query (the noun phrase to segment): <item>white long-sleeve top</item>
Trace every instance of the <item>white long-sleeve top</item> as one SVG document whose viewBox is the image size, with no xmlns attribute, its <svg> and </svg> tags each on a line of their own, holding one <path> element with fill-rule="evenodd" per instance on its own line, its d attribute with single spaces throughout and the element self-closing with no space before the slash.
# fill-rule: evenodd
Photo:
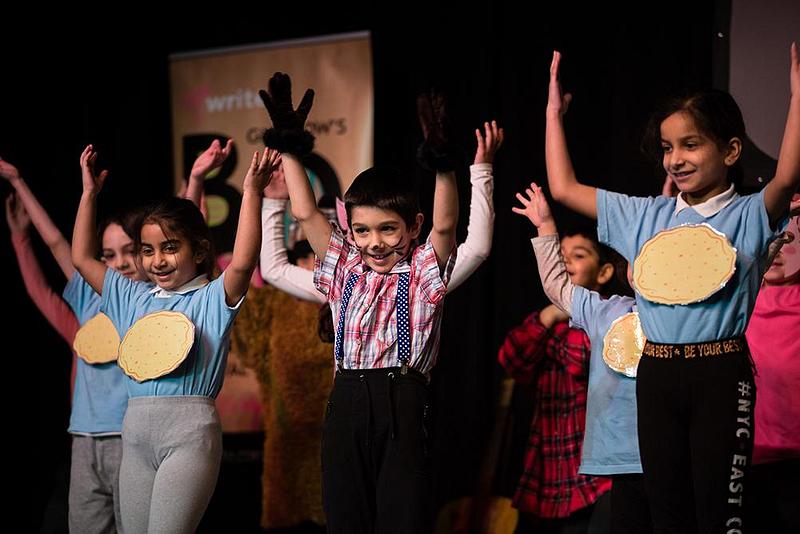
<svg viewBox="0 0 800 534">
<path fill-rule="evenodd" d="M 288 204 L 288 200 L 264 198 L 262 205 L 262 246 L 260 258 L 260 266 L 262 277 L 271 285 L 297 298 L 322 304 L 326 301 L 326 297 L 316 290 L 313 283 L 313 273 L 289 263 L 284 243 L 284 225 L 283 216 Z M 491 249 L 494 220 L 492 163 L 470 165 L 471 196 L 470 211 L 466 240 L 458 247 L 456 262 L 447 289 L 448 293 L 463 283 L 487 258 Z"/>
<path fill-rule="evenodd" d="M 541 282 L 546 295 L 551 302 L 565 313 L 571 316 L 574 287 L 566 270 L 565 264 L 560 251 L 560 240 L 557 234 L 534 237 L 531 241 L 537 261 Z"/>
</svg>

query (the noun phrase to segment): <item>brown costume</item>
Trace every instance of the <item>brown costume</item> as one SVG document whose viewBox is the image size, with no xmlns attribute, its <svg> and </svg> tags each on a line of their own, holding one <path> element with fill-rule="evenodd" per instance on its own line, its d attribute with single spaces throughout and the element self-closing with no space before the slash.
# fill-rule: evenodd
<svg viewBox="0 0 800 534">
<path fill-rule="evenodd" d="M 332 346 L 320 341 L 317 331 L 319 305 L 299 300 L 272 287 L 250 288 L 232 332 L 232 347 L 245 365 L 254 369 L 261 388 L 265 434 L 264 447 L 262 528 L 288 527 L 307 521 L 324 524 L 321 496 L 321 437 L 325 408 L 333 381 Z"/>
</svg>

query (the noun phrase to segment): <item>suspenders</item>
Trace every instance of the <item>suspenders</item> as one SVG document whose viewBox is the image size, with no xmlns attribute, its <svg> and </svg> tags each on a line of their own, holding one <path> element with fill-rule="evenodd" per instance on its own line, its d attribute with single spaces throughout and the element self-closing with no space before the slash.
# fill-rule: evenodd
<svg viewBox="0 0 800 534">
<path fill-rule="evenodd" d="M 398 288 L 396 298 L 397 338 L 398 358 L 401 365 L 401 374 L 407 373 L 410 356 L 410 348 L 409 291 L 409 272 L 399 274 Z M 339 315 L 334 347 L 334 353 L 338 369 L 343 369 L 344 356 L 343 351 L 344 323 L 347 310 L 352 293 L 360 275 L 352 272 L 345 285 Z"/>
</svg>

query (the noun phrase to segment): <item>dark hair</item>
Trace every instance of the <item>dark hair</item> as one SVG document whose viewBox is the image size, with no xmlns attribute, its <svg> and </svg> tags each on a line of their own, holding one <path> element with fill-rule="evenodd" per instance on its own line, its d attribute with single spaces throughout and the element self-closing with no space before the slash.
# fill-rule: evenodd
<svg viewBox="0 0 800 534">
<path fill-rule="evenodd" d="M 344 198 L 349 225 L 351 224 L 352 208 L 358 206 L 367 206 L 395 212 L 400 216 L 409 228 L 415 223 L 416 215 L 421 211 L 419 206 L 414 177 L 403 173 L 398 169 L 390 167 L 373 167 L 360 173 L 354 180 L 346 192 Z"/>
<path fill-rule="evenodd" d="M 132 223 L 131 228 L 133 232 L 134 250 L 137 257 L 141 252 L 141 229 L 146 224 L 156 224 L 160 226 L 165 236 L 177 236 L 186 240 L 190 243 L 193 254 L 200 251 L 205 252 L 205 258 L 198 266 L 198 274 L 206 274 L 212 279 L 215 275 L 215 255 L 209 229 L 199 209 L 189 199 L 171 197 L 153 203 L 138 211 Z"/>
<path fill-rule="evenodd" d="M 599 265 L 611 264 L 614 268 L 614 275 L 601 287 L 599 292 L 606 297 L 613 295 L 617 295 L 633 297 L 634 293 L 627 280 L 627 262 L 620 254 L 610 247 L 599 242 L 597 235 L 596 229 L 589 227 L 576 227 L 568 230 L 562 233 L 562 237 L 569 237 L 580 236 L 590 241 L 599 258 Z"/>
<path fill-rule="evenodd" d="M 325 343 L 333 343 L 335 340 L 335 333 L 331 308 L 327 302 L 320 307 L 318 314 L 318 319 L 317 332 L 321 341 Z"/>
<path fill-rule="evenodd" d="M 691 116 L 700 132 L 712 139 L 723 150 L 732 138 L 738 138 L 744 143 L 746 132 L 743 117 L 739 106 L 730 94 L 720 90 L 712 89 L 672 98 L 653 114 L 648 123 L 642 144 L 643 151 L 651 156 L 660 164 L 663 154 L 660 129 L 663 121 L 673 114 L 679 112 L 684 112 Z M 738 188 L 743 180 L 743 172 L 740 159 L 729 170 L 727 179 Z"/>
<path fill-rule="evenodd" d="M 313 250 L 310 244 L 307 240 L 303 240 L 296 242 L 293 248 L 287 252 L 288 260 L 290 263 L 296 265 L 298 260 L 314 254 Z"/>
</svg>

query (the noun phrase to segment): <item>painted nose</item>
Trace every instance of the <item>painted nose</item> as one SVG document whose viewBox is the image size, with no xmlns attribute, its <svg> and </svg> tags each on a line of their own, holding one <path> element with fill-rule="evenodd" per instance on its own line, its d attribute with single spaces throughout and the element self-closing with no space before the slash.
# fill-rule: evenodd
<svg viewBox="0 0 800 534">
<path fill-rule="evenodd" d="M 381 249 L 383 244 L 379 236 L 375 235 L 371 235 L 368 246 L 371 251 L 377 251 Z"/>
</svg>

